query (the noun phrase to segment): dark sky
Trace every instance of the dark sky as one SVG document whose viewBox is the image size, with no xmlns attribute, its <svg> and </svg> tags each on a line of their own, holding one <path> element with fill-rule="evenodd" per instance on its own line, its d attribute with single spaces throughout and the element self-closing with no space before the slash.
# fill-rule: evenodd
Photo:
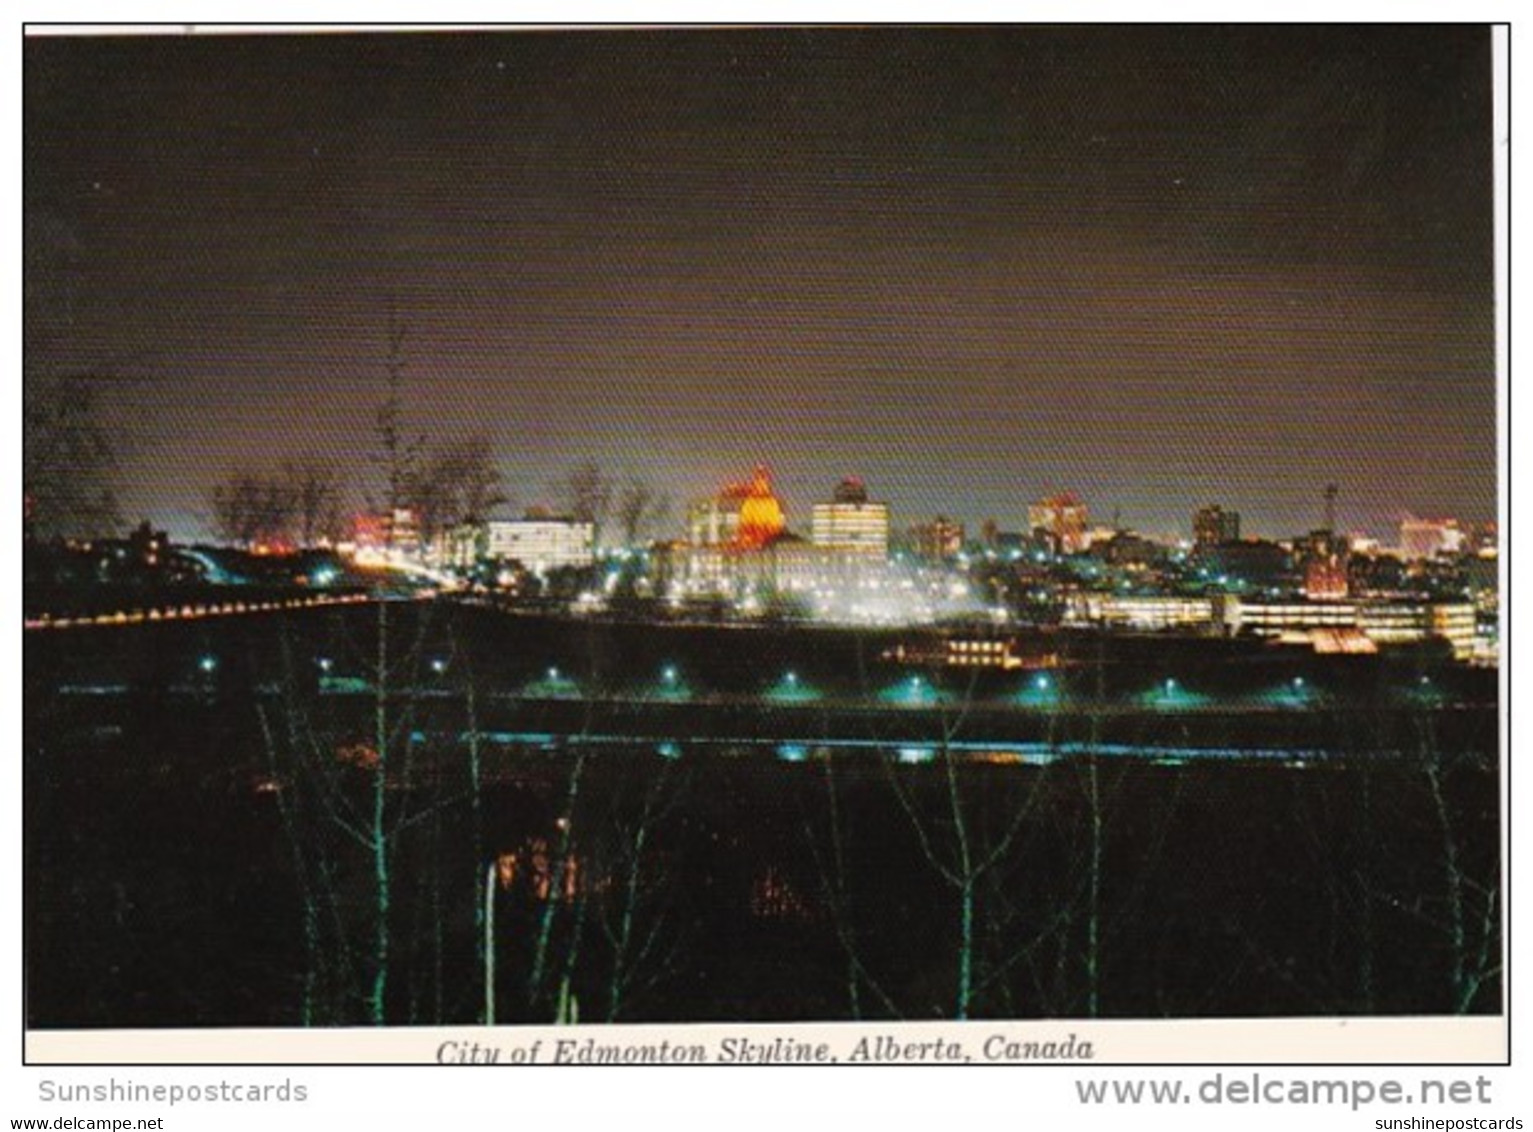
<svg viewBox="0 0 1533 1132">
<path fill-rule="evenodd" d="M 1244 513 L 1247 532 L 1286 535 L 1318 525 L 1324 484 L 1340 484 L 1340 525 L 1389 535 L 1403 513 L 1493 518 L 1495 487 L 1490 38 L 1485 28 L 1103 28 L 1072 29 L 758 30 L 28 40 L 25 50 L 26 341 L 28 373 L 101 372 L 112 422 L 124 431 L 124 510 L 200 535 L 208 486 L 229 467 L 322 451 L 348 460 L 357 496 L 369 487 L 373 413 L 384 394 L 390 304 L 407 327 L 406 412 L 433 438 L 487 431 L 501 452 L 514 508 L 561 499 L 554 482 L 581 458 L 650 479 L 679 503 L 769 461 L 795 527 L 843 474 L 859 473 L 904 523 L 939 512 L 1021 528 L 1029 502 L 1048 490 L 1076 489 L 1098 517 L 1150 532 L 1187 531 L 1193 507 L 1214 500 Z"/>
</svg>

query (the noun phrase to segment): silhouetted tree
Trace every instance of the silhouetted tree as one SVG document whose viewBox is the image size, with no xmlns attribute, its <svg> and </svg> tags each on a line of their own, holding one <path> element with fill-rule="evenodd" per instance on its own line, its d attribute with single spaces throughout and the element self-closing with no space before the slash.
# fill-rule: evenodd
<svg viewBox="0 0 1533 1132">
<path fill-rule="evenodd" d="M 636 477 L 630 479 L 618 494 L 615 513 L 626 546 L 634 545 L 646 529 L 662 518 L 669 509 L 669 501 L 657 493 L 651 484 Z"/>
<path fill-rule="evenodd" d="M 576 467 L 564 481 L 570 514 L 577 521 L 601 525 L 610 510 L 614 489 L 612 481 L 594 461 L 586 460 Z"/>
<path fill-rule="evenodd" d="M 98 394 L 103 375 L 90 373 L 57 378 L 28 378 L 23 387 L 23 484 L 28 528 L 35 534 L 48 536 L 112 534 L 120 522 L 113 482 L 119 464 L 114 438 L 101 418 Z"/>
<path fill-rule="evenodd" d="M 335 541 L 341 536 L 341 482 L 339 472 L 333 463 L 314 457 L 308 457 L 284 463 L 282 472 L 292 503 L 292 537 L 300 546 L 312 546 L 321 541 Z"/>
<path fill-rule="evenodd" d="M 480 434 L 448 442 L 430 451 L 411 488 L 410 499 L 419 510 L 422 537 L 428 540 L 437 533 L 458 523 L 486 518 L 494 508 L 507 501 L 503 488 L 503 475 L 495 459 L 492 445 L 488 437 Z"/>
</svg>

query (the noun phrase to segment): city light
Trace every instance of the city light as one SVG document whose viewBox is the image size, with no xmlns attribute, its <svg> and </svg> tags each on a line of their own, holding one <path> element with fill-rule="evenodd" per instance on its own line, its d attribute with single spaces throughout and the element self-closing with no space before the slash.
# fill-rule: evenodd
<svg viewBox="0 0 1533 1132">
<path fill-rule="evenodd" d="M 217 658 L 211 655 L 205 655 L 198 661 L 198 666 L 203 673 L 212 673 L 217 669 L 218 665 Z"/>
<path fill-rule="evenodd" d="M 819 692 L 806 681 L 802 680 L 796 671 L 789 670 L 766 692 L 767 699 L 780 702 L 806 702 L 820 699 Z"/>
</svg>

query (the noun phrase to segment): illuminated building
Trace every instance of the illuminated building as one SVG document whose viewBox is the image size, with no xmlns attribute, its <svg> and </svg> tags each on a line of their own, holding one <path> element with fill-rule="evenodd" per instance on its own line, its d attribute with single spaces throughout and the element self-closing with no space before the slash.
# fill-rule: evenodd
<svg viewBox="0 0 1533 1132">
<path fill-rule="evenodd" d="M 1045 531 L 1061 554 L 1072 554 L 1082 552 L 1087 544 L 1087 507 L 1074 493 L 1066 492 L 1046 498 L 1028 508 L 1030 529 Z"/>
<path fill-rule="evenodd" d="M 1465 533 L 1455 519 L 1437 520 L 1425 520 L 1409 518 L 1401 522 L 1400 533 L 1400 547 L 1402 556 L 1408 560 L 1436 557 L 1441 554 L 1456 554 L 1465 548 Z"/>
<path fill-rule="evenodd" d="M 388 530 L 387 539 L 389 549 L 405 555 L 415 555 L 421 551 L 421 539 L 418 514 L 413 508 L 395 507 L 387 517 Z"/>
<path fill-rule="evenodd" d="M 921 557 L 933 561 L 954 558 L 960 553 L 964 540 L 964 525 L 940 515 L 929 523 L 912 526 L 910 533 L 915 552 Z"/>
<path fill-rule="evenodd" d="M 716 497 L 694 502 L 688 509 L 687 540 L 692 546 L 703 547 L 721 546 L 734 541 L 739 525 L 739 508 L 731 501 L 722 501 Z"/>
<path fill-rule="evenodd" d="M 1073 595 L 1065 615 L 1066 622 L 1095 624 L 1144 631 L 1211 627 L 1214 622 L 1214 602 L 1209 598 L 1126 595 L 1088 592 Z"/>
<path fill-rule="evenodd" d="M 1409 643 L 1434 638 L 1448 640 L 1457 659 L 1466 659 L 1474 652 L 1476 633 L 1476 610 L 1471 603 L 1388 602 L 1359 605 L 1358 610 L 1358 627 L 1378 645 Z"/>
<path fill-rule="evenodd" d="M 1050 669 L 1059 667 L 1060 659 L 1057 653 L 1035 653 L 1024 656 L 1014 638 L 965 636 L 920 637 L 884 650 L 882 659 L 918 668 L 928 668 L 938 665 L 961 668 Z"/>
<path fill-rule="evenodd" d="M 433 565 L 446 568 L 469 569 L 487 556 L 487 532 L 485 523 L 467 522 L 446 528 L 439 532 L 431 548 L 431 561 Z"/>
<path fill-rule="evenodd" d="M 1117 531 L 1106 539 L 1094 540 L 1090 543 L 1089 554 L 1112 565 L 1141 570 L 1154 564 L 1165 557 L 1165 549 L 1152 540 L 1130 531 Z"/>
<path fill-rule="evenodd" d="M 740 497 L 739 522 L 735 537 L 736 544 L 745 549 L 758 549 L 767 545 L 783 533 L 785 526 L 785 513 L 772 491 L 770 472 L 765 466 L 758 466 L 749 484 L 732 486 L 728 491 Z"/>
<path fill-rule="evenodd" d="M 1312 557 L 1305 568 L 1304 595 L 1312 601 L 1329 601 L 1345 599 L 1349 592 L 1347 561 L 1343 555 L 1332 553 Z"/>
<path fill-rule="evenodd" d="M 843 584 L 858 562 L 872 559 L 865 548 L 842 545 L 819 546 L 786 531 L 784 510 L 773 493 L 769 469 L 761 465 L 747 483 L 727 486 L 713 498 L 697 502 L 688 511 L 688 541 L 657 550 L 655 566 L 661 586 L 675 598 L 746 598 L 757 594 L 790 591 L 806 592 Z M 857 506 L 839 503 L 828 506 Z"/>
<path fill-rule="evenodd" d="M 356 515 L 353 520 L 352 543 L 359 548 L 378 551 L 396 550 L 405 553 L 413 553 L 420 549 L 419 531 L 415 513 L 407 508 L 400 508 L 390 512 L 364 513 Z"/>
<path fill-rule="evenodd" d="M 441 565 L 468 567 L 481 560 L 507 562 L 516 561 L 538 576 L 563 567 L 587 567 L 594 561 L 595 524 L 564 517 L 529 518 L 517 520 L 495 520 L 474 524 L 464 524 L 447 531 L 437 542 Z"/>
<path fill-rule="evenodd" d="M 1232 597 L 1226 600 L 1224 619 L 1227 631 L 1314 645 L 1319 649 L 1336 634 L 1354 634 L 1367 640 L 1369 648 L 1327 648 L 1323 651 L 1370 651 L 1374 648 L 1422 642 L 1433 638 L 1448 642 L 1457 658 L 1468 659 L 1474 648 L 1476 621 L 1474 605 L 1467 602 L 1403 601 L 1361 602 L 1336 601 L 1312 602 L 1251 601 Z"/>
<path fill-rule="evenodd" d="M 811 516 L 811 542 L 816 546 L 887 556 L 890 526 L 888 504 L 868 502 L 866 489 L 859 479 L 847 479 L 837 486 L 831 503 L 818 503 L 813 506 Z"/>
<path fill-rule="evenodd" d="M 688 538 L 692 545 L 700 547 L 732 546 L 738 549 L 760 549 L 781 535 L 785 528 L 785 514 L 772 489 L 770 470 L 758 465 L 749 483 L 730 485 L 715 497 L 694 503 L 688 510 Z"/>
<path fill-rule="evenodd" d="M 1200 548 L 1240 541 L 1240 513 L 1231 511 L 1225 511 L 1218 505 L 1210 505 L 1198 509 L 1193 516 L 1193 544 Z"/>
</svg>

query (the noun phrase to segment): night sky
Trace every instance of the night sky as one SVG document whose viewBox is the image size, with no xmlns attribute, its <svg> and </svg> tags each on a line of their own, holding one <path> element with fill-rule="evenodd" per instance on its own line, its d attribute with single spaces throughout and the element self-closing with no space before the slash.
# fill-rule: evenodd
<svg viewBox="0 0 1533 1132">
<path fill-rule="evenodd" d="M 555 482 L 586 457 L 616 475 L 641 474 L 681 504 L 768 461 L 796 529 L 843 474 L 860 474 L 901 525 L 939 513 L 1021 529 L 1029 502 L 1050 490 L 1075 489 L 1098 518 L 1152 533 L 1188 531 L 1192 508 L 1213 501 L 1243 512 L 1246 532 L 1285 536 L 1320 525 L 1324 484 L 1339 483 L 1338 525 L 1386 537 L 1403 514 L 1495 517 L 1490 35 L 1478 28 L 1109 28 L 1065 29 L 695 31 L 29 40 L 25 48 L 26 359 L 28 375 L 95 372 L 122 440 L 123 513 L 203 536 L 209 485 L 230 468 L 321 452 L 346 462 L 355 498 L 372 488 L 373 413 L 385 394 L 389 308 L 407 328 L 406 414 L 432 438 L 487 431 L 502 454 L 511 507 L 565 502 Z"/>
</svg>

